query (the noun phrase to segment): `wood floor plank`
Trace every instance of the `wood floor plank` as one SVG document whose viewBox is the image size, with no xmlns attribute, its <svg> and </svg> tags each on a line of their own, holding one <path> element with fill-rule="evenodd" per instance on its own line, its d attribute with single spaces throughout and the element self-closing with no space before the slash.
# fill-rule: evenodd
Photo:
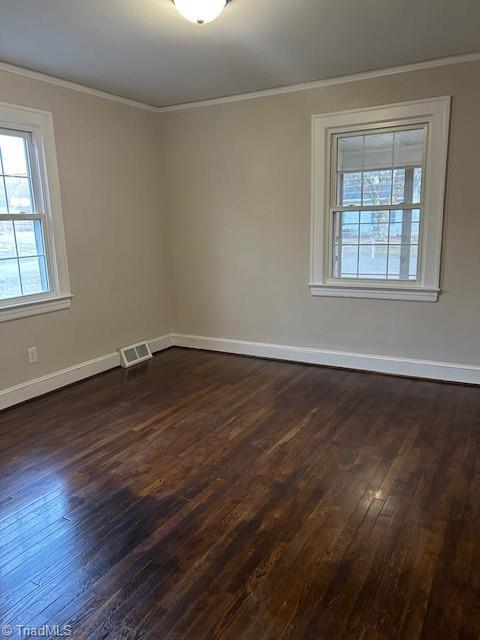
<svg viewBox="0 0 480 640">
<path fill-rule="evenodd" d="M 132 371 L 113 370 L 0 414 L 0 623 L 13 625 L 14 637 L 20 637 L 17 625 L 70 625 L 75 640 L 320 640 L 343 639 L 382 640 L 477 639 L 480 630 L 480 388 L 469 387 L 173 348 Z"/>
</svg>

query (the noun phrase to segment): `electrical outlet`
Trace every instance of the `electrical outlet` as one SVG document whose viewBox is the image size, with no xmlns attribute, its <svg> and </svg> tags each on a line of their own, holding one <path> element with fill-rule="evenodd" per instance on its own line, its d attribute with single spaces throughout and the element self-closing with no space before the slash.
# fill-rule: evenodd
<svg viewBox="0 0 480 640">
<path fill-rule="evenodd" d="M 37 349 L 36 347 L 31 347 L 27 349 L 27 353 L 28 359 L 29 364 L 33 364 L 39 361 Z"/>
</svg>

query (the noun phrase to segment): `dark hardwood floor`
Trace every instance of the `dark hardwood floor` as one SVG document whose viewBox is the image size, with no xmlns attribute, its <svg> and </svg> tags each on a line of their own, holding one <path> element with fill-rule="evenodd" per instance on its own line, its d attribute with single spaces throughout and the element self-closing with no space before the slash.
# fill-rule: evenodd
<svg viewBox="0 0 480 640">
<path fill-rule="evenodd" d="M 25 637 L 17 625 L 38 629 L 48 623 L 52 637 L 70 625 L 74 639 L 228 640 L 437 639 L 479 639 L 480 629 L 480 389 L 172 348 L 138 369 L 112 371 L 0 414 L 0 563 L 0 625 L 11 625 L 14 637 Z"/>
</svg>

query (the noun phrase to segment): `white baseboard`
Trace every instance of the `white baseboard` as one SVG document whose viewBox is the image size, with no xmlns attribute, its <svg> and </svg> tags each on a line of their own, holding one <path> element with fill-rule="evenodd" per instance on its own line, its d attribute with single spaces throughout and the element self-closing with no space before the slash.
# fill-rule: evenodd
<svg viewBox="0 0 480 640">
<path fill-rule="evenodd" d="M 209 337 L 178 334 L 173 334 L 172 338 L 174 345 L 184 347 L 218 351 L 244 355 L 322 365 L 412 377 L 480 385 L 480 366 L 378 355 L 354 353 L 305 347 L 301 347 Z"/>
<path fill-rule="evenodd" d="M 0 391 L 0 410 L 50 392 L 60 388 L 116 367 L 121 365 L 119 353 L 115 352 L 67 368 L 14 386 Z M 169 334 L 149 341 L 152 352 L 161 351 L 173 345 L 172 336 Z"/>
<path fill-rule="evenodd" d="M 377 355 L 353 353 L 313 348 L 199 336 L 172 333 L 149 341 L 152 352 L 157 352 L 175 346 L 298 362 L 412 377 L 480 385 L 480 366 Z M 0 391 L 0 410 L 39 396 L 121 365 L 118 352 L 107 355 L 40 377 Z"/>
<path fill-rule="evenodd" d="M 166 334 L 166 335 L 156 338 L 149 340 L 150 350 L 151 348 L 152 353 L 158 352 L 166 349 L 174 345 L 173 338 L 175 334 Z"/>
</svg>

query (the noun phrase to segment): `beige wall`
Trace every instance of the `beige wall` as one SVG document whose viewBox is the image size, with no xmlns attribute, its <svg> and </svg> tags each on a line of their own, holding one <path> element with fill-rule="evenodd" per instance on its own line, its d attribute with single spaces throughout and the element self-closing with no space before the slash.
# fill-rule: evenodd
<svg viewBox="0 0 480 640">
<path fill-rule="evenodd" d="M 156 114 L 90 95 L 0 71 L 0 100 L 53 112 L 71 285 L 74 297 L 71 309 L 7 322 L 0 323 L 0 389 L 115 351 L 118 346 L 144 337 L 151 338 L 170 332 L 171 323 L 165 255 L 165 233 L 162 214 L 162 193 L 159 181 L 160 150 L 158 146 Z M 34 365 L 27 365 L 25 349 L 33 344 L 38 347 L 40 361 Z"/>
<path fill-rule="evenodd" d="M 475 364 L 480 363 L 480 207 L 478 193 L 480 133 L 480 62 L 471 62 L 293 93 L 192 109 L 156 114 L 102 98 L 0 71 L 0 100 L 52 111 L 54 119 L 68 257 L 74 301 L 69 310 L 0 323 L 0 389 L 112 352 L 119 346 L 143 337 L 154 338 L 174 330 L 181 333 Z M 308 290 L 310 229 L 310 126 L 311 114 L 436 96 L 453 95 L 442 275 L 442 294 L 437 304 L 394 301 L 312 298 Z M 27 365 L 25 349 L 35 344 L 39 349 L 40 363 Z"/>
<path fill-rule="evenodd" d="M 165 202 L 169 226 L 175 330 L 180 333 L 326 348 L 363 353 L 387 354 L 470 364 L 480 363 L 480 201 L 479 197 L 480 139 L 480 62 L 471 62 L 257 99 L 165 113 L 160 116 L 165 185 Z M 309 279 L 310 207 L 310 123 L 312 114 L 444 95 L 453 95 L 451 134 L 446 201 L 446 219 L 441 284 L 443 292 L 437 304 L 399 301 L 312 298 L 306 285 Z"/>
</svg>

